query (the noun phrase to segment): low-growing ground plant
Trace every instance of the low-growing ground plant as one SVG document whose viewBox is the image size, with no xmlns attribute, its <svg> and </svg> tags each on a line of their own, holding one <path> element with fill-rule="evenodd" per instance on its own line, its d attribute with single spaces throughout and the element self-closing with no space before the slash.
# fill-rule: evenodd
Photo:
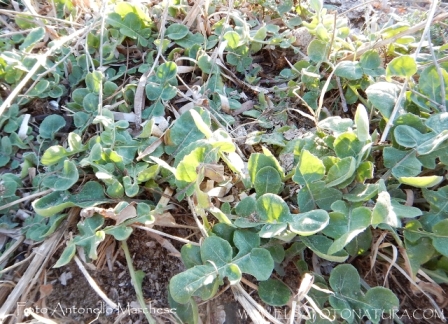
<svg viewBox="0 0 448 324">
<path fill-rule="evenodd" d="M 403 276 L 410 291 L 419 292 L 432 306 L 439 318 L 444 318 L 440 293 L 448 282 L 448 183 L 446 179 L 448 160 L 448 46 L 440 41 L 448 15 L 445 7 L 434 2 L 425 15 L 391 16 L 385 20 L 380 12 L 365 17 L 365 28 L 357 32 L 345 15 L 328 10 L 322 0 L 290 1 L 189 2 L 181 0 L 150 3 L 114 2 L 82 6 L 77 2 L 56 0 L 45 15 L 27 2 L 2 4 L 0 46 L 0 227 L 1 233 L 16 233 L 43 246 L 63 228 L 66 232 L 54 269 L 73 262 L 96 263 L 99 247 L 110 237 L 120 242 L 139 304 L 147 310 L 142 283 L 146 274 L 134 267 L 127 242 L 137 227 L 184 243 L 179 254 L 185 269 L 171 278 L 166 294 L 175 313 L 169 320 L 181 323 L 200 323 L 198 302 L 211 300 L 230 287 L 253 322 L 294 323 L 356 323 L 366 321 L 379 324 L 387 313 L 388 319 L 401 322 L 403 296 L 387 284 L 392 274 Z M 179 205 L 196 226 L 187 239 L 163 231 L 168 216 L 172 227 L 183 227 L 169 212 Z M 365 269 L 357 268 L 356 260 L 370 260 L 371 270 L 379 263 L 384 266 L 383 282 L 367 282 Z M 27 292 L 19 283 L 0 310 L 0 320 L 14 312 L 19 297 Z M 1 244 L 0 275 L 9 272 L 16 247 Z M 267 306 L 282 307 L 287 317 L 280 319 L 267 311 Z M 287 278 L 292 266 L 298 275 L 293 284 Z M 145 312 L 147 322 L 156 323 L 151 313 Z M 115 303 L 101 295 L 113 309 Z M 301 34 L 310 41 L 302 44 Z"/>
</svg>

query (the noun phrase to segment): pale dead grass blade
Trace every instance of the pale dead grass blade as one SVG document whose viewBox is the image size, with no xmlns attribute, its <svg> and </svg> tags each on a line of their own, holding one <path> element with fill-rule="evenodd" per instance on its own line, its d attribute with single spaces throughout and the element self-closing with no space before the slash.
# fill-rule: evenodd
<svg viewBox="0 0 448 324">
<path fill-rule="evenodd" d="M 232 291 L 236 299 L 246 311 L 247 313 L 254 323 L 261 324 L 265 323 L 282 324 L 278 319 L 273 316 L 262 306 L 255 301 L 242 287 L 240 283 L 231 286 Z M 265 320 L 266 317 L 269 321 Z"/>
<path fill-rule="evenodd" d="M 403 275 L 410 283 L 413 286 L 424 295 L 426 296 L 431 304 L 437 312 L 440 318 L 444 321 L 446 321 L 446 319 L 443 312 L 440 308 L 438 304 L 434 301 L 434 299 L 421 288 L 407 273 L 403 268 L 396 264 L 393 264 L 394 267 L 403 274 Z M 388 262 L 392 264 L 392 259 L 380 252 L 376 253 L 381 257 Z"/>
<path fill-rule="evenodd" d="M 373 244 L 372 248 L 372 252 L 370 257 L 370 261 L 371 265 L 369 272 L 372 271 L 375 265 L 379 247 L 384 240 L 387 235 L 387 233 L 385 232 L 383 232 L 376 242 Z"/>
<path fill-rule="evenodd" d="M 384 243 L 380 245 L 379 248 L 391 247 L 393 252 L 392 261 L 393 262 L 389 264 L 388 268 L 384 277 L 384 281 L 383 286 L 386 286 L 386 281 L 387 283 L 388 276 L 393 266 L 394 265 L 396 264 L 398 257 L 398 252 L 397 247 L 390 243 Z"/>
<path fill-rule="evenodd" d="M 118 309 L 118 305 L 107 297 L 107 296 L 101 289 L 95 281 L 89 274 L 79 258 L 78 258 L 75 254 L 74 259 L 78 267 L 86 279 L 88 283 L 90 286 L 105 303 L 113 309 Z"/>
<path fill-rule="evenodd" d="M 159 60 L 162 56 L 162 52 L 163 42 L 164 37 L 166 28 L 165 27 L 168 15 L 168 4 L 166 4 L 163 13 L 160 24 L 159 34 L 161 42 L 159 46 L 157 55 L 151 68 L 140 77 L 135 94 L 134 101 L 135 124 L 138 131 L 141 127 L 142 119 L 142 113 L 146 98 L 145 91 L 147 80 L 149 76 L 153 73 Z"/>
<path fill-rule="evenodd" d="M 36 283 L 40 274 L 46 266 L 51 257 L 56 250 L 58 245 L 69 225 L 78 215 L 79 208 L 72 208 L 69 213 L 67 220 L 63 222 L 55 233 L 48 238 L 34 251 L 35 255 L 29 266 L 13 290 L 8 297 L 5 303 L 0 307 L 0 321 L 2 321 L 8 317 L 14 310 L 20 298 L 24 297 Z M 17 311 L 23 311 L 22 309 Z"/>
<path fill-rule="evenodd" d="M 32 309 L 33 308 L 26 308 L 24 311 L 24 315 L 28 317 L 29 316 L 33 317 L 38 323 L 49 324 L 57 324 L 59 323 L 50 319 L 39 315 L 35 313 Z"/>
<path fill-rule="evenodd" d="M 196 208 L 191 198 L 189 197 L 187 197 L 188 205 L 189 203 L 190 210 L 197 225 L 201 233 L 204 238 L 209 236 L 203 225 L 199 219 L 197 213 Z"/>
<path fill-rule="evenodd" d="M 357 50 L 356 53 L 348 55 L 338 61 L 352 61 L 355 57 L 358 58 L 363 54 L 369 50 L 384 47 L 395 42 L 399 39 L 405 36 L 411 35 L 425 28 L 426 24 L 426 21 L 414 26 L 405 31 L 402 32 L 392 37 L 378 42 L 373 44 L 366 45 Z M 433 24 L 435 22 L 442 21 L 448 18 L 448 12 L 439 15 L 432 19 Z"/>
<path fill-rule="evenodd" d="M 50 16 L 42 16 L 37 14 L 33 14 L 28 12 L 23 12 L 4 9 L 0 9 L 0 14 L 2 14 L 13 17 L 16 17 L 17 15 L 30 17 L 34 17 L 47 20 L 53 21 L 74 27 L 85 27 L 85 25 L 71 21 L 52 17 Z"/>
<path fill-rule="evenodd" d="M 17 238 L 16 241 L 5 250 L 0 257 L 0 264 L 1 264 L 10 258 L 16 249 L 22 244 L 25 239 L 25 236 L 21 236 Z"/>
<path fill-rule="evenodd" d="M 0 206 L 0 210 L 6 209 L 15 205 L 29 200 L 34 199 L 38 197 L 46 195 L 54 191 L 52 189 L 49 189 L 30 195 L 19 199 L 7 204 Z"/>
<path fill-rule="evenodd" d="M 6 273 L 16 268 L 17 268 L 26 263 L 31 259 L 34 257 L 35 253 L 33 251 L 29 256 L 22 260 L 18 262 L 17 262 L 10 266 L 6 268 L 1 270 L 0 273 L 1 274 Z"/>
<path fill-rule="evenodd" d="M 134 225 L 131 227 L 142 229 L 142 230 L 155 233 L 161 236 L 164 236 L 178 241 L 186 244 L 190 244 L 198 246 L 200 246 L 200 244 L 183 238 L 168 234 L 161 231 L 156 230 L 149 227 L 138 225 Z"/>
</svg>

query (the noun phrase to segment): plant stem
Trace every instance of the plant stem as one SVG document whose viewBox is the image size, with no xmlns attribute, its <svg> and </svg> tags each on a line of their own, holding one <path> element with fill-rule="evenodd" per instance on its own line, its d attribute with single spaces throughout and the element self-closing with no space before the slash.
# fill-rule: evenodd
<svg viewBox="0 0 448 324">
<path fill-rule="evenodd" d="M 121 246 L 125 254 L 125 256 L 130 274 L 133 286 L 136 293 L 137 299 L 141 307 L 142 308 L 147 319 L 149 324 L 156 324 L 156 322 L 153 317 L 152 317 L 148 308 L 144 300 L 141 285 L 141 280 L 138 280 L 136 271 L 134 269 L 132 260 L 126 240 L 123 240 Z"/>
</svg>

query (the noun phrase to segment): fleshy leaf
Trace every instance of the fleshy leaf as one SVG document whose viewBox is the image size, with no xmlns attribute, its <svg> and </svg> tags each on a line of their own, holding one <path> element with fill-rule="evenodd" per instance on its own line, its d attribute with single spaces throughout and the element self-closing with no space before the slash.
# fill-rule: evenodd
<svg viewBox="0 0 448 324">
<path fill-rule="evenodd" d="M 272 306 L 281 306 L 286 305 L 288 301 L 291 296 L 291 293 L 288 287 L 282 282 L 278 280 L 274 279 L 268 279 L 268 280 L 260 282 L 259 286 L 258 293 L 262 301 Z"/>
</svg>

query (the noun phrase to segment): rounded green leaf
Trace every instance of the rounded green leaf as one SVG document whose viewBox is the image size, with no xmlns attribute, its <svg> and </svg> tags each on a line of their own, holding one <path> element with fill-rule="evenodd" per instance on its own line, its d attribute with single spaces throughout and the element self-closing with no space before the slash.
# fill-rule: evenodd
<svg viewBox="0 0 448 324">
<path fill-rule="evenodd" d="M 99 104 L 99 100 L 98 96 L 92 93 L 88 93 L 84 98 L 82 104 L 84 109 L 88 112 L 96 112 L 98 109 Z"/>
<path fill-rule="evenodd" d="M 171 99 L 175 97 L 177 93 L 177 88 L 169 84 L 166 84 L 163 89 L 162 93 L 160 95 L 160 99 L 166 101 Z M 159 114 L 155 114 L 153 115 L 157 115 Z"/>
<path fill-rule="evenodd" d="M 193 300 L 195 299 L 190 299 L 186 304 L 182 304 L 178 303 L 172 298 L 171 293 L 168 293 L 168 298 L 169 304 L 172 309 L 176 309 L 176 317 L 177 317 L 183 322 L 181 323 L 186 323 L 197 324 L 199 316 L 197 303 Z"/>
<path fill-rule="evenodd" d="M 274 279 L 269 279 L 259 283 L 259 288 L 258 293 L 262 301 L 272 306 L 282 306 L 287 304 L 291 295 L 290 288 L 282 282 L 278 280 Z"/>
<path fill-rule="evenodd" d="M 123 186 L 118 180 L 114 179 L 111 181 L 113 181 L 112 184 L 108 185 L 106 191 L 108 195 L 112 198 L 119 198 L 123 197 L 124 193 L 124 189 Z"/>
<path fill-rule="evenodd" d="M 324 42 L 316 39 L 309 44 L 307 51 L 309 58 L 316 63 L 326 61 L 327 53 L 327 43 Z"/>
<path fill-rule="evenodd" d="M 200 253 L 200 247 L 195 245 L 189 244 L 185 244 L 181 249 L 181 255 L 182 261 L 186 267 L 188 269 L 193 267 L 196 265 L 201 265 L 202 261 Z"/>
<path fill-rule="evenodd" d="M 346 132 L 337 137 L 334 143 L 334 148 L 336 155 L 340 158 L 353 157 L 357 157 L 361 151 L 363 147 L 363 143 L 359 140 L 355 133 L 351 132 Z"/>
<path fill-rule="evenodd" d="M 38 95 L 42 93 L 47 90 L 50 84 L 50 82 L 46 80 L 40 80 L 30 92 L 28 95 L 31 96 Z"/>
<path fill-rule="evenodd" d="M 344 158 L 335 164 L 329 169 L 326 181 L 327 183 L 327 187 L 330 187 L 338 185 L 342 183 L 351 177 L 354 173 L 356 169 L 356 161 L 352 156 Z"/>
<path fill-rule="evenodd" d="M 175 24 L 170 25 L 166 30 L 165 35 L 166 33 L 166 36 L 173 40 L 178 40 L 183 38 L 187 35 L 189 31 L 188 27 L 182 24 L 175 23 Z"/>
<path fill-rule="evenodd" d="M 421 172 L 422 164 L 416 157 L 416 153 L 414 152 L 403 151 L 396 149 L 392 147 L 386 147 L 383 151 L 383 157 L 385 166 L 392 169 L 392 173 L 396 178 L 403 177 L 410 177 L 418 175 Z"/>
<path fill-rule="evenodd" d="M 266 38 L 267 34 L 267 28 L 264 26 L 257 30 L 257 31 L 253 38 L 256 41 L 262 41 Z"/>
<path fill-rule="evenodd" d="M 103 75 L 102 73 L 98 71 L 93 71 L 95 72 L 88 73 L 85 79 L 86 84 L 89 91 L 98 95 L 101 88 L 102 78 L 103 80 Z"/>
<path fill-rule="evenodd" d="M 274 168 L 278 171 L 278 173 L 282 175 L 283 171 L 279 163 L 274 156 L 260 153 L 255 153 L 250 156 L 248 163 L 248 166 L 250 178 L 252 182 L 253 183 L 254 183 L 256 179 L 256 175 L 258 171 L 265 167 L 270 166 Z"/>
<path fill-rule="evenodd" d="M 160 80 L 162 84 L 176 77 L 177 71 L 177 65 L 173 62 L 168 62 L 161 64 L 157 69 L 156 75 L 159 80 Z"/>
<path fill-rule="evenodd" d="M 218 223 L 213 226 L 212 231 L 213 233 L 227 241 L 232 241 L 234 236 L 235 231 L 235 227 L 232 226 L 224 223 Z"/>
<path fill-rule="evenodd" d="M 366 93 L 369 100 L 375 108 L 379 110 L 383 117 L 389 118 L 395 105 L 400 89 L 397 85 L 391 83 L 385 82 L 380 82 L 373 84 L 366 89 Z"/>
<path fill-rule="evenodd" d="M 282 187 L 282 181 L 280 176 L 277 170 L 272 167 L 268 166 L 259 170 L 256 174 L 254 185 L 256 191 L 258 195 L 262 195 L 268 193 L 278 194 Z"/>
<path fill-rule="evenodd" d="M 69 200 L 71 196 L 68 192 L 57 192 L 55 191 L 34 201 L 32 205 L 35 212 L 44 217 L 49 217 L 54 215 L 69 207 L 75 206 L 75 203 Z"/>
<path fill-rule="evenodd" d="M 322 161 L 317 157 L 306 150 L 302 150 L 301 153 L 299 162 L 296 168 L 295 173 L 292 179 L 297 183 L 303 185 L 309 184 L 309 183 L 317 181 L 323 178 L 325 174 L 325 167 Z"/>
<path fill-rule="evenodd" d="M 52 146 L 45 151 L 41 159 L 41 163 L 46 166 L 49 166 L 57 163 L 61 160 L 65 158 L 68 154 L 67 150 L 63 147 L 59 145 L 55 146 Z"/>
<path fill-rule="evenodd" d="M 233 31 L 228 31 L 223 36 L 226 41 L 227 39 L 228 45 L 231 49 L 234 49 L 238 47 L 240 40 L 240 36 L 237 32 Z"/>
<path fill-rule="evenodd" d="M 210 264 L 196 266 L 178 274 L 171 278 L 169 286 L 169 291 L 174 301 L 178 303 L 185 304 L 189 302 L 192 295 L 196 293 L 200 289 L 214 283 L 214 281 L 218 274 L 214 266 Z"/>
<path fill-rule="evenodd" d="M 329 261 L 342 263 L 349 257 L 348 253 L 343 250 L 339 251 L 334 254 L 330 255 L 328 254 L 328 250 L 333 242 L 333 241 L 325 236 L 317 234 L 319 235 L 314 235 L 306 237 L 301 237 L 301 241 L 317 255 L 322 258 Z"/>
<path fill-rule="evenodd" d="M 228 263 L 230 263 L 232 259 L 232 248 L 230 244 L 222 238 L 216 236 L 212 236 L 205 239 L 201 247 L 201 258 L 204 264 L 210 261 L 214 263 L 216 267 L 221 267 Z"/>
<path fill-rule="evenodd" d="M 269 251 L 263 248 L 254 248 L 250 253 L 238 259 L 234 260 L 234 263 L 237 264 L 243 273 L 247 273 L 253 276 L 260 281 L 267 280 L 271 275 L 274 268 L 274 261 L 271 256 Z"/>
<path fill-rule="evenodd" d="M 256 206 L 256 200 L 252 197 L 246 197 L 240 201 L 236 207 L 236 214 L 241 217 L 247 217 L 251 215 L 255 210 Z"/>
<path fill-rule="evenodd" d="M 192 182 L 196 180 L 198 176 L 197 168 L 204 158 L 205 152 L 206 151 L 205 147 L 198 147 L 193 150 L 190 154 L 186 155 L 178 165 L 176 169 L 176 173 L 175 175 L 177 180 L 185 181 L 188 182 Z"/>
<path fill-rule="evenodd" d="M 61 191 L 66 190 L 70 188 L 77 182 L 79 178 L 79 174 L 75 163 L 68 160 L 64 160 L 64 166 L 62 172 L 51 173 L 44 178 L 42 182 L 43 185 L 56 191 Z"/>
<path fill-rule="evenodd" d="M 382 322 L 381 319 L 384 319 L 382 311 L 384 311 L 384 314 L 388 314 L 398 310 L 400 305 L 399 300 L 395 294 L 390 290 L 386 288 L 382 287 L 374 287 L 368 290 L 362 301 L 367 305 L 365 310 L 370 320 L 374 323 L 378 323 Z"/>
<path fill-rule="evenodd" d="M 49 139 L 53 139 L 56 132 L 57 132 L 61 129 L 66 125 L 66 121 L 65 120 L 62 116 L 58 115 L 50 115 L 45 118 L 42 122 L 39 128 L 39 133 L 42 138 Z"/>
<path fill-rule="evenodd" d="M 377 69 L 381 64 L 381 58 L 377 51 L 373 50 L 369 50 L 362 55 L 360 59 L 360 63 L 363 69 L 372 69 L 370 70 Z"/>
<path fill-rule="evenodd" d="M 413 57 L 407 55 L 403 55 L 392 60 L 388 65 L 386 69 L 386 78 L 390 80 L 392 76 L 404 77 L 409 78 L 417 72 L 417 65 Z"/>
<path fill-rule="evenodd" d="M 433 226 L 432 229 L 435 235 L 433 235 L 432 239 L 433 245 L 437 251 L 447 257 L 448 257 L 448 219 L 444 219 Z M 446 201 L 443 201 L 444 204 L 446 204 Z"/>
<path fill-rule="evenodd" d="M 86 88 L 78 88 L 73 91 L 72 96 L 73 101 L 81 105 L 83 104 L 83 102 L 84 98 L 91 92 Z"/>
<path fill-rule="evenodd" d="M 329 222 L 329 215 L 326 211 L 321 209 L 317 209 L 305 213 L 301 213 L 293 216 L 293 220 L 289 224 L 290 230 L 295 233 L 304 236 L 308 236 L 316 233 L 323 230 L 327 226 Z"/>
<path fill-rule="evenodd" d="M 146 95 L 148 99 L 153 101 L 158 99 L 160 97 L 164 87 L 156 83 L 151 82 L 147 84 L 145 88 L 146 92 Z"/>
<path fill-rule="evenodd" d="M 229 281 L 231 285 L 237 284 L 241 279 L 242 275 L 242 273 L 239 267 L 235 264 L 230 264 L 226 267 L 225 271 L 225 275 Z"/>
<path fill-rule="evenodd" d="M 289 224 L 283 223 L 279 223 L 281 224 L 265 224 L 258 233 L 260 237 L 265 238 L 271 238 L 275 236 L 279 235 L 287 229 L 288 225 Z"/>
<path fill-rule="evenodd" d="M 422 176 L 418 177 L 402 177 L 398 178 L 398 179 L 400 183 L 408 185 L 419 188 L 427 188 L 432 187 L 442 182 L 444 178 L 443 176 Z"/>
<path fill-rule="evenodd" d="M 19 48 L 26 51 L 31 50 L 34 45 L 44 38 L 46 32 L 44 28 L 42 27 L 38 27 L 29 32 L 29 33 Z"/>
<path fill-rule="evenodd" d="M 110 96 L 118 89 L 118 85 L 115 83 L 110 81 L 106 81 L 104 84 L 104 86 L 103 91 L 106 96 Z"/>
<path fill-rule="evenodd" d="M 311 8 L 317 13 L 318 13 L 322 10 L 323 6 L 323 0 L 310 0 L 310 2 L 309 3 Z"/>
<path fill-rule="evenodd" d="M 348 201 L 351 202 L 358 202 L 367 201 L 374 197 L 377 194 L 378 190 L 378 185 L 376 184 L 358 184 L 353 188 L 346 194 L 344 194 L 343 198 Z"/>
<path fill-rule="evenodd" d="M 363 70 L 361 66 L 358 62 L 344 61 L 340 63 L 336 69 L 335 74 L 337 76 L 342 77 L 348 80 L 356 80 L 362 78 L 363 74 Z"/>
<path fill-rule="evenodd" d="M 359 291 L 360 287 L 360 277 L 358 272 L 355 267 L 350 264 L 343 264 L 335 267 L 331 272 L 329 280 L 329 283 L 332 289 L 343 296 L 353 296 Z"/>
<path fill-rule="evenodd" d="M 123 183 L 126 195 L 129 197 L 133 197 L 137 195 L 139 191 L 139 187 L 137 182 L 136 181 L 132 181 L 132 178 L 128 176 L 124 176 L 126 177 L 123 177 Z"/>
<path fill-rule="evenodd" d="M 200 69 L 205 73 L 210 74 L 212 67 L 211 59 L 208 55 L 204 54 L 205 55 L 201 55 L 198 60 L 197 63 Z"/>
<path fill-rule="evenodd" d="M 287 222 L 290 218 L 290 214 L 288 206 L 282 198 L 276 195 L 271 193 L 267 193 L 262 196 L 257 200 L 257 204 L 256 208 L 259 216 L 261 220 L 267 223 Z"/>
<path fill-rule="evenodd" d="M 104 229 L 105 234 L 111 235 L 117 240 L 122 241 L 128 239 L 130 235 L 131 235 L 133 231 L 131 227 L 125 226 L 110 226 Z"/>
<path fill-rule="evenodd" d="M 49 91 L 48 96 L 52 98 L 58 98 L 62 96 L 65 90 L 65 87 L 61 85 L 56 85 Z"/>
</svg>

